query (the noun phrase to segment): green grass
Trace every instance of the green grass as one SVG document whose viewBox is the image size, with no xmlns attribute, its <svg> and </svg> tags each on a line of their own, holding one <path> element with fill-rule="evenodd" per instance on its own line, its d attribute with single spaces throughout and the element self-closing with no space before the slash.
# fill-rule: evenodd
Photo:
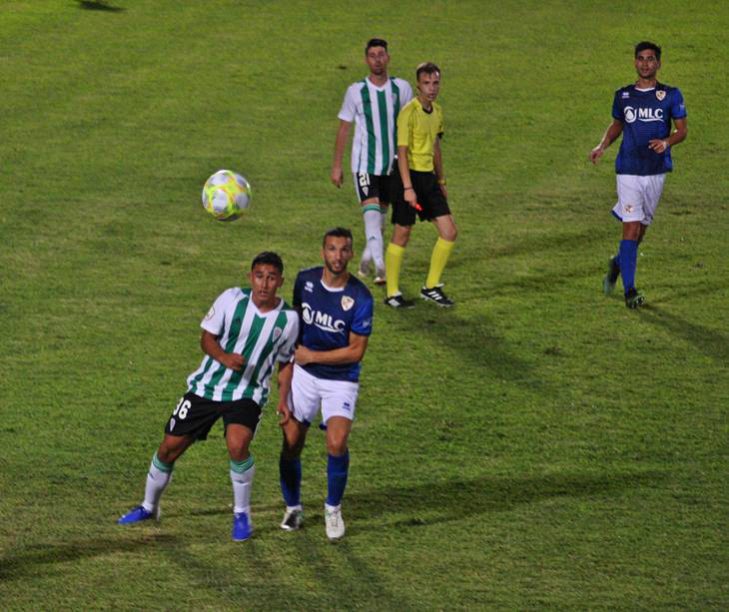
<svg viewBox="0 0 729 612">
<path fill-rule="evenodd" d="M 90 2 L 27 0 L 0 4 L 0 284 L 0 601 L 3 609 L 442 609 L 645 608 L 726 609 L 729 605 L 729 467 L 727 281 L 725 247 L 729 223 L 729 182 L 726 177 L 726 32 L 729 10 L 723 3 L 534 2 L 340 3 L 210 1 L 205 3 L 108 0 L 106 11 Z M 256 537 L 241 546 L 230 543 L 230 486 L 220 429 L 180 461 L 158 525 L 119 529 L 113 520 L 140 499 L 146 468 L 186 377 L 200 361 L 197 324 L 221 289 L 242 283 L 248 261 L 261 249 L 276 249 L 287 263 L 287 298 L 297 269 L 317 263 L 320 235 L 334 223 L 352 226 L 361 244 L 361 221 L 350 186 L 338 191 L 327 182 L 338 111 L 346 85 L 363 76 L 362 43 L 375 34 L 391 41 L 391 73 L 411 79 L 415 64 L 429 58 L 443 67 L 444 151 L 450 198 L 461 234 L 444 280 L 458 307 L 446 313 L 423 304 L 405 314 L 376 307 L 375 330 L 366 356 L 345 507 L 348 537 L 335 547 L 324 538 L 325 451 L 321 432 L 313 432 L 305 454 L 304 490 L 308 527 L 298 535 L 281 533 L 277 465 L 280 434 L 269 409 L 253 446 L 258 468 L 252 503 Z M 608 213 L 614 201 L 613 148 L 597 168 L 586 157 L 608 124 L 613 90 L 632 80 L 631 45 L 644 37 L 664 44 L 663 81 L 682 87 L 689 111 L 689 139 L 674 151 L 675 165 L 656 219 L 641 250 L 638 279 L 650 306 L 636 313 L 600 293 L 604 264 L 617 245 L 620 230 Z M 216 224 L 200 209 L 199 193 L 206 176 L 225 166 L 244 173 L 255 189 L 251 214 L 234 224 Z M 403 290 L 415 294 L 426 273 L 434 232 L 418 225 L 404 262 Z"/>
</svg>

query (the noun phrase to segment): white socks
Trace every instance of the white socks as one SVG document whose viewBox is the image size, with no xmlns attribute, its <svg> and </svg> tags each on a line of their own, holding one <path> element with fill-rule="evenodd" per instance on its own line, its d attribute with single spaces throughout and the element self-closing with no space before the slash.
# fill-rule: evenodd
<svg viewBox="0 0 729 612">
<path fill-rule="evenodd" d="M 250 514 L 250 503 L 252 484 L 255 473 L 255 466 L 251 455 L 249 459 L 243 462 L 230 461 L 230 476 L 233 489 L 234 507 L 233 512 L 237 514 L 242 513 Z"/>
<path fill-rule="evenodd" d="M 148 472 L 145 489 L 145 496 L 142 506 L 149 512 L 153 512 L 157 509 L 161 497 L 172 477 L 173 464 L 167 464 L 158 459 L 156 452 L 155 452 Z"/>
</svg>

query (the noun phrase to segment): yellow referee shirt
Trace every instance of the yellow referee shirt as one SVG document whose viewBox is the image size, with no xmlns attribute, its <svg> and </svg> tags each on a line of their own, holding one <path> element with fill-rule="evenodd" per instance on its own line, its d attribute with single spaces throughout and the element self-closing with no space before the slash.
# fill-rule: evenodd
<svg viewBox="0 0 729 612">
<path fill-rule="evenodd" d="M 398 116 L 397 123 L 397 146 L 407 146 L 409 154 L 409 168 L 416 171 L 425 172 L 434 172 L 433 158 L 435 141 L 443 132 L 443 113 L 439 104 L 433 102 L 431 112 L 426 112 L 417 97 L 403 107 Z"/>
</svg>

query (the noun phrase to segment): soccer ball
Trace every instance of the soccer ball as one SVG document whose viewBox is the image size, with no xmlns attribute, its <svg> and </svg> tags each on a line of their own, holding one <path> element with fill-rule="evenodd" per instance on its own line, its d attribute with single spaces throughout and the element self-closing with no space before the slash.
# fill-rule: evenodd
<svg viewBox="0 0 729 612">
<path fill-rule="evenodd" d="M 233 221 L 240 217 L 250 205 L 251 197 L 251 187 L 244 177 L 234 172 L 227 170 L 219 170 L 206 181 L 202 191 L 202 204 L 206 211 L 219 221 Z"/>
</svg>

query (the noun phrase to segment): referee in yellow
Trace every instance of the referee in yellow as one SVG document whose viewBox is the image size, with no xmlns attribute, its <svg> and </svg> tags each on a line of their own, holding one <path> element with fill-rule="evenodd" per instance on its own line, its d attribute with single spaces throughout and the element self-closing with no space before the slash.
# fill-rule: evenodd
<svg viewBox="0 0 729 612">
<path fill-rule="evenodd" d="M 394 231 L 386 252 L 387 294 L 385 304 L 393 308 L 413 308 L 414 302 L 403 297 L 399 287 L 400 271 L 404 254 L 417 214 L 421 220 L 431 221 L 437 229 L 439 236 L 432 253 L 429 271 L 425 283 L 420 292 L 422 298 L 443 307 L 451 307 L 453 303 L 442 290 L 441 276 L 454 246 L 457 235 L 457 229 L 449 208 L 440 142 L 443 132 L 443 115 L 440 105 L 435 102 L 440 88 L 440 69 L 434 63 L 423 63 L 416 68 L 418 95 L 402 108 L 397 120 L 398 166 L 401 182 L 399 194 L 395 199 L 392 216 Z"/>
</svg>

